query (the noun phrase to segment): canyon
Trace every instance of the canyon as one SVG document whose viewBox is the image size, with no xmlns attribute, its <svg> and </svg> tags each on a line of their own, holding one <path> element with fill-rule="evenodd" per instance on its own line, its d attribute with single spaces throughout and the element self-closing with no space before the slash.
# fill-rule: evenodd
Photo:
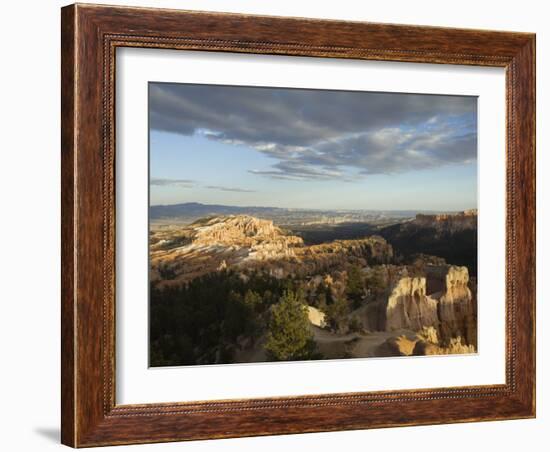
<svg viewBox="0 0 550 452">
<path fill-rule="evenodd" d="M 265 361 L 273 358 L 265 351 L 269 336 L 267 327 L 273 308 L 289 289 L 305 308 L 311 342 L 315 352 L 310 359 L 373 357 L 475 353 L 477 349 L 477 279 L 471 272 L 477 268 L 465 256 L 476 255 L 477 211 L 472 210 L 451 214 L 419 214 L 407 219 L 398 218 L 391 224 L 370 225 L 365 235 L 357 234 L 361 225 L 355 227 L 353 238 L 340 238 L 313 244 L 302 231 L 303 224 L 293 227 L 243 213 L 211 216 L 183 224 L 155 224 L 150 231 L 150 273 L 152 313 L 161 312 L 167 320 L 170 316 L 161 299 L 167 299 L 177 307 L 186 296 L 208 293 L 209 309 L 215 309 L 215 285 L 227 293 L 225 303 L 242 305 L 251 327 L 243 323 L 231 338 L 219 345 L 213 337 L 209 346 L 199 345 L 205 339 L 189 339 L 189 363 L 238 362 Z M 174 358 L 166 358 L 166 332 L 160 327 L 168 321 L 159 318 L 159 330 L 164 336 L 152 335 L 154 356 L 159 356 L 157 365 L 174 364 Z M 450 244 L 445 253 L 418 252 L 442 249 L 446 241 Z M 227 312 L 220 319 L 221 336 L 226 327 Z M 208 326 L 193 325 L 201 338 Z M 461 255 L 453 248 L 467 244 Z"/>
<path fill-rule="evenodd" d="M 257 269 L 266 271 L 280 278 L 291 275 L 295 276 L 328 269 L 348 261 L 365 263 L 369 261 L 384 262 L 389 261 L 393 254 L 392 248 L 382 237 L 372 236 L 358 240 L 337 240 L 330 243 L 306 246 L 302 238 L 293 235 L 274 225 L 272 221 L 260 219 L 245 215 L 230 215 L 197 221 L 185 227 L 156 229 L 150 236 L 151 280 L 167 285 L 178 285 L 209 273 L 229 267 L 243 269 Z"/>
</svg>

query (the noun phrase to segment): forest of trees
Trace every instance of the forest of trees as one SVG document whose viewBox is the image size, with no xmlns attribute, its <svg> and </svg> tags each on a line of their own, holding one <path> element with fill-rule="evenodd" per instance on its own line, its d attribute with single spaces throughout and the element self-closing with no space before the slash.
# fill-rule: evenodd
<svg viewBox="0 0 550 452">
<path fill-rule="evenodd" d="M 334 332 L 346 332 L 360 329 L 357 319 L 349 319 L 349 313 L 361 305 L 372 294 L 384 289 L 382 279 L 374 275 L 365 278 L 358 266 L 350 266 L 345 274 L 342 290 L 338 291 L 321 282 L 316 288 L 308 287 L 307 281 L 295 278 L 278 279 L 260 272 L 243 275 L 227 269 L 198 278 L 183 286 L 159 288 L 151 284 L 150 321 L 150 366 L 158 366 L 200 364 L 222 364 L 235 362 L 235 355 L 242 348 L 252 346 L 259 341 L 263 342 L 267 361 L 319 359 L 324 358 L 316 348 L 310 328 L 307 313 L 307 305 L 316 307 L 325 313 L 328 328 Z"/>
</svg>

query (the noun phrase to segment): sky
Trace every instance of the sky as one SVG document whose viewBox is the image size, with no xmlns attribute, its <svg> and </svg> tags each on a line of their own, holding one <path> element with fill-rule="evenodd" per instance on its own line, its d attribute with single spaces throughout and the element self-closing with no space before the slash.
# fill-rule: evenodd
<svg viewBox="0 0 550 452">
<path fill-rule="evenodd" d="M 477 207 L 477 97 L 390 93 L 187 84 L 149 83 L 150 205 L 193 202 L 242 206 L 262 206 L 321 209 L 410 210 L 454 211 Z"/>
</svg>

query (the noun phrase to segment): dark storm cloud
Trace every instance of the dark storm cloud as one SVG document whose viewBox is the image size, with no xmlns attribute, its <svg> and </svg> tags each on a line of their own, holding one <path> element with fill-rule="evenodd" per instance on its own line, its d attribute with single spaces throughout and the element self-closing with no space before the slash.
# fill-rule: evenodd
<svg viewBox="0 0 550 452">
<path fill-rule="evenodd" d="M 249 169 L 252 173 L 283 179 L 322 179 L 343 178 L 367 174 L 387 174 L 473 161 L 476 157 L 476 98 L 468 97 L 331 91 L 169 84 L 150 84 L 150 124 L 153 129 L 188 135 L 198 134 L 225 143 L 249 146 L 276 160 L 270 169 Z"/>
<path fill-rule="evenodd" d="M 192 188 L 195 184 L 194 180 L 182 179 L 177 179 L 155 178 L 150 178 L 150 186 L 175 186 L 185 188 Z"/>
</svg>

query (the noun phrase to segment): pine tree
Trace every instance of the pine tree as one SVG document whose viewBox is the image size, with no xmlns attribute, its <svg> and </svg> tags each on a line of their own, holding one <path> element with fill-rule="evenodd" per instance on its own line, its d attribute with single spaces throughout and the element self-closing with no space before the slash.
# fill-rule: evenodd
<svg viewBox="0 0 550 452">
<path fill-rule="evenodd" d="M 348 270 L 347 275 L 346 294 L 348 298 L 353 302 L 353 307 L 357 308 L 360 306 L 362 298 L 364 294 L 363 280 L 361 271 L 360 267 L 356 265 L 352 265 Z"/>
<path fill-rule="evenodd" d="M 337 297 L 333 303 L 327 307 L 326 315 L 327 322 L 329 326 L 333 331 L 338 332 L 345 332 L 347 325 L 348 320 L 347 319 L 350 311 L 350 307 L 348 301 L 345 297 Z"/>
<path fill-rule="evenodd" d="M 309 329 L 309 323 L 307 315 L 307 308 L 300 296 L 288 289 L 279 300 L 272 308 L 267 338 L 265 347 L 269 357 L 273 360 L 280 361 L 306 359 L 312 359 L 315 355 L 315 345 L 312 334 Z"/>
</svg>

